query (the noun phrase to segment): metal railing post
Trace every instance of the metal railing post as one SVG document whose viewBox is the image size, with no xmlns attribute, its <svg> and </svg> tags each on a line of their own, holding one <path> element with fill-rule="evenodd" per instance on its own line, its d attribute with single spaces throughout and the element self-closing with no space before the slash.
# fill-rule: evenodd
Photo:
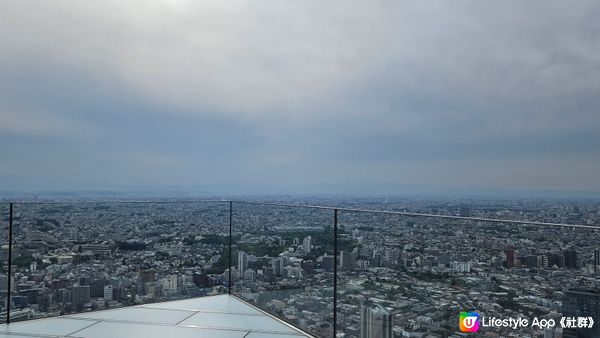
<svg viewBox="0 0 600 338">
<path fill-rule="evenodd" d="M 7 312 L 6 323 L 10 325 L 11 296 L 12 285 L 11 281 L 12 277 L 12 264 L 13 230 L 13 203 L 10 203 L 9 208 L 9 220 L 8 253 L 8 257 L 7 290 Z"/>
<path fill-rule="evenodd" d="M 334 263 L 333 270 L 334 268 L 333 289 L 333 337 L 336 338 L 337 326 L 337 289 L 338 267 L 338 249 L 337 245 L 338 239 L 338 209 L 334 209 L 334 221 L 333 236 L 334 258 Z"/>
<path fill-rule="evenodd" d="M 233 213 L 232 215 L 233 209 L 233 202 L 229 200 L 229 250 L 228 254 L 229 258 L 228 259 L 228 270 L 229 274 L 228 281 L 228 294 L 232 294 L 232 270 L 231 272 L 232 266 L 232 229 Z"/>
</svg>

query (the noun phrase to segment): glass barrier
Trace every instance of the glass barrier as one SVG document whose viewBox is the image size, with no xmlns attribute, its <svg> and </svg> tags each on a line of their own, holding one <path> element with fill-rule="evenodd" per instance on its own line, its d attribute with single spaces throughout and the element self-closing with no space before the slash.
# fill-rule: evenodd
<svg viewBox="0 0 600 338">
<path fill-rule="evenodd" d="M 233 240 L 232 293 L 256 305 L 260 308 L 308 332 L 320 337 L 331 337 L 333 333 L 333 277 L 335 261 L 333 255 L 333 210 L 239 203 L 233 203 Z"/>
<path fill-rule="evenodd" d="M 9 235 L 9 211 L 10 205 L 7 203 L 0 203 L 0 323 L 5 323 L 7 318 L 8 295 L 9 279 L 8 267 Z"/>
<path fill-rule="evenodd" d="M 598 325 L 593 330 L 579 327 L 563 330 L 560 324 L 562 317 L 592 316 L 597 318 L 600 305 L 599 253 L 600 231 L 596 229 L 553 226 L 525 225 L 436 218 L 416 218 L 397 215 L 362 212 L 341 211 L 339 216 L 338 243 L 339 254 L 337 332 L 346 338 L 359 337 L 428 336 L 457 337 L 470 329 L 482 334 L 521 337 L 577 337 L 585 332 L 598 336 Z M 474 313 L 480 318 L 476 328 L 459 328 L 459 319 Z M 508 328 L 498 320 L 527 319 L 527 324 Z"/>
<path fill-rule="evenodd" d="M 118 203 L 53 203 L 15 204 L 13 228 L 13 254 L 14 288 L 12 296 L 11 320 L 15 321 L 194 297 L 228 292 L 224 273 L 227 267 L 229 220 L 229 204 L 220 202 Z"/>
<path fill-rule="evenodd" d="M 370 338 L 405 337 L 461 337 L 469 330 L 490 336 L 571 337 L 600 337 L 600 229 L 573 225 L 527 225 L 504 222 L 401 215 L 392 213 L 238 202 L 180 202 L 22 203 L 14 205 L 10 305 L 10 319 L 15 321 L 231 292 L 236 296 L 281 319 L 318 337 Z M 0 205 L 0 322 L 5 322 L 8 303 L 8 233 L 9 205 Z M 264 327 L 258 319 L 252 322 L 258 330 L 282 334 L 284 328 Z M 560 325 L 567 319 L 572 327 L 563 329 Z"/>
</svg>

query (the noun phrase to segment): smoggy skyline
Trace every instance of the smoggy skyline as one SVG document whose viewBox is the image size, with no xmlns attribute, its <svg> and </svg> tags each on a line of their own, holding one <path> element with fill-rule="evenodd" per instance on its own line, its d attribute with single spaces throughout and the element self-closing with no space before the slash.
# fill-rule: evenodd
<svg viewBox="0 0 600 338">
<path fill-rule="evenodd" d="M 486 187 L 503 190 L 546 190 L 600 192 L 600 21 L 596 18 L 600 5 L 596 2 L 531 1 L 375 2 L 342 1 L 264 2 L 163 0 L 154 2 L 4 1 L 0 6 L 0 190 L 116 190 L 227 186 L 227 190 L 250 193 L 267 191 L 296 192 L 310 186 L 353 193 L 376 192 L 395 193 L 407 186 L 450 187 Z"/>
</svg>

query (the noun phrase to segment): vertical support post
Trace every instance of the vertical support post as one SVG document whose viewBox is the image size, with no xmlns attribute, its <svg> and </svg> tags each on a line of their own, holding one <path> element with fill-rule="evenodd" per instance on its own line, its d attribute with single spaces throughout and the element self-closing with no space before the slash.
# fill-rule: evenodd
<svg viewBox="0 0 600 338">
<path fill-rule="evenodd" d="M 333 338 L 337 337 L 336 336 L 337 330 L 337 290 L 338 268 L 338 245 L 337 247 L 338 241 L 338 209 L 334 209 L 333 247 L 334 249 L 334 265 L 333 270 L 334 268 L 333 289 Z"/>
<path fill-rule="evenodd" d="M 232 294 L 232 270 L 231 272 L 232 266 L 232 236 L 233 206 L 233 202 L 229 200 L 229 250 L 228 254 L 229 258 L 228 259 L 228 270 L 229 274 L 228 279 L 228 294 Z"/>
<path fill-rule="evenodd" d="M 7 286 L 7 311 L 6 324 L 10 324 L 11 299 L 11 291 L 12 287 L 11 283 L 12 277 L 12 258 L 13 236 L 13 203 L 10 203 L 9 208 L 9 231 L 8 242 L 9 240 L 8 247 L 8 268 L 7 279 L 8 277 Z"/>
</svg>

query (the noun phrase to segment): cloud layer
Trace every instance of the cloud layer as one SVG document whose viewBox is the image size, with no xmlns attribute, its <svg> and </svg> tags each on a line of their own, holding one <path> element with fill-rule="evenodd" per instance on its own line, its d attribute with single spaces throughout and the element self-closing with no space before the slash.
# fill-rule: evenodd
<svg viewBox="0 0 600 338">
<path fill-rule="evenodd" d="M 80 1 L 5 1 L 0 6 L 0 186 L 7 190 L 156 188 L 170 186 L 234 185 L 259 187 L 298 186 L 321 184 L 418 183 L 448 186 L 481 186 L 511 189 L 554 189 L 600 191 L 600 38 L 599 3 L 585 0 L 574 4 L 561 1 L 430 2 L 284 1 L 198 1 L 189 0 L 84 2 Z"/>
</svg>

